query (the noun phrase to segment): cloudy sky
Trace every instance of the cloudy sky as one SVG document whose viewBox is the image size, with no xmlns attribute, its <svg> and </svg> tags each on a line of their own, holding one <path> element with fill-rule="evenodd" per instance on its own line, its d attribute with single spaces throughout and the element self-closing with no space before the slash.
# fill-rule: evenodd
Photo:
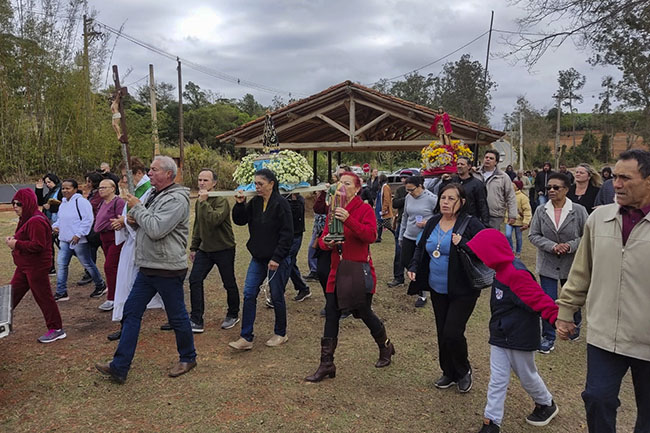
<svg viewBox="0 0 650 433">
<path fill-rule="evenodd" d="M 90 0 L 89 5 L 98 11 L 98 21 L 118 29 L 124 22 L 124 33 L 187 60 L 210 69 L 211 76 L 184 66 L 183 81 L 191 81 L 224 97 L 238 99 L 248 92 L 266 106 L 277 93 L 286 101 L 290 92 L 295 99 L 308 96 L 346 79 L 370 85 L 380 79 L 399 76 L 429 63 L 454 51 L 489 29 L 491 9 L 495 11 L 494 28 L 498 30 L 516 30 L 515 19 L 523 14 L 522 10 L 504 0 L 442 0 L 437 2 L 421 0 L 215 0 L 211 1 L 189 0 L 178 1 L 158 0 Z M 615 69 L 594 68 L 586 63 L 587 53 L 580 52 L 570 40 L 556 51 L 550 52 L 531 70 L 498 55 L 509 51 L 503 33 L 495 32 L 492 38 L 489 72 L 499 88 L 493 93 L 492 127 L 501 128 L 503 115 L 513 109 L 517 96 L 524 95 L 538 108 L 551 108 L 559 70 L 573 67 L 588 77 L 583 93 L 585 101 L 578 109 L 589 112 L 597 101 L 601 79 L 606 74 L 618 75 Z M 177 83 L 175 62 L 124 39 L 118 39 L 111 63 L 118 65 L 122 74 L 132 68 L 130 75 L 121 81 L 126 84 L 144 84 L 150 62 L 154 64 L 156 80 Z M 457 61 L 464 52 L 476 59 L 485 62 L 487 35 L 441 62 L 420 70 L 421 74 L 439 74 L 445 61 Z M 225 81 L 214 76 L 227 76 Z"/>
</svg>

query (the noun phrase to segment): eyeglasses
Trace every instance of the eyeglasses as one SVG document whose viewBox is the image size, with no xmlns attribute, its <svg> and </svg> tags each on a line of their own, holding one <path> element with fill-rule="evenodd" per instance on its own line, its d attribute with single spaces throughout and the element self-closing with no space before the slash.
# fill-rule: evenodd
<svg viewBox="0 0 650 433">
<path fill-rule="evenodd" d="M 565 187 L 564 186 L 554 185 L 550 185 L 546 186 L 546 188 L 547 191 L 554 190 L 556 191 L 561 189 Z"/>
<path fill-rule="evenodd" d="M 18 201 L 12 201 L 12 206 L 21 207 L 23 206 L 23 203 Z"/>
<path fill-rule="evenodd" d="M 406 188 L 406 191 L 409 193 L 413 192 L 418 188 Z"/>
<path fill-rule="evenodd" d="M 111 186 L 107 186 L 101 187 L 102 186 L 98 187 L 99 190 L 108 189 L 113 189 L 115 188 Z"/>
</svg>

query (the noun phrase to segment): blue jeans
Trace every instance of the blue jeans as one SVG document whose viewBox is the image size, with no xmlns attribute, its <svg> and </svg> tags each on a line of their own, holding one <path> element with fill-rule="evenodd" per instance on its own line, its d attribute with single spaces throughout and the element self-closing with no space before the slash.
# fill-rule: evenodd
<svg viewBox="0 0 650 433">
<path fill-rule="evenodd" d="M 613 353 L 588 344 L 587 349 L 587 377 L 585 389 L 582 395 L 585 406 L 589 433 L 615 433 L 617 409 L 621 405 L 618 397 L 622 380 L 629 368 L 631 370 L 637 408 L 637 418 L 634 433 L 645 433 L 650 432 L 650 362 L 639 359 Z"/>
<path fill-rule="evenodd" d="M 292 245 L 289 252 L 290 264 L 290 278 L 294 286 L 297 291 L 310 291 L 309 287 L 302 278 L 300 271 L 297 265 L 297 256 L 302 244 L 302 240 L 303 234 L 294 235 Z"/>
<path fill-rule="evenodd" d="M 90 247 L 88 243 L 78 243 L 73 250 L 68 242 L 60 241 L 60 249 L 57 258 L 57 283 L 56 294 L 62 294 L 67 292 L 68 268 L 72 256 L 76 255 L 83 267 L 88 271 L 92 278 L 96 288 L 103 287 L 105 284 L 99 271 L 94 262 L 92 261 Z"/>
<path fill-rule="evenodd" d="M 400 224 L 398 224 L 394 232 L 395 244 L 394 252 L 393 269 L 393 274 L 394 280 L 400 282 L 404 282 L 404 268 L 401 261 L 401 247 L 399 243 Z"/>
<path fill-rule="evenodd" d="M 523 241 L 522 236 L 522 230 L 521 226 L 513 226 L 506 223 L 505 235 L 512 249 L 515 254 L 519 254 L 521 253 Z M 512 239 L 512 234 L 514 230 L 516 241 L 516 249 Z"/>
<path fill-rule="evenodd" d="M 558 279 L 556 279 L 540 275 L 540 285 L 546 294 L 551 297 L 554 301 L 557 300 L 558 294 Z M 556 338 L 555 328 L 545 320 L 542 320 L 542 337 L 552 342 L 554 342 Z M 579 336 L 582 319 L 581 310 L 579 310 L 574 313 L 574 322 L 576 326 L 576 332 L 573 336 Z M 565 284 L 567 280 L 565 279 L 559 280 L 561 286 Z"/>
<path fill-rule="evenodd" d="M 317 257 L 316 255 L 318 250 L 315 248 L 313 246 L 315 240 L 320 234 L 316 229 L 316 227 L 314 227 L 310 241 L 308 251 L 308 264 L 310 273 L 316 274 L 317 270 Z"/>
<path fill-rule="evenodd" d="M 543 206 L 547 203 L 548 199 L 546 195 L 538 195 L 538 206 Z"/>
<path fill-rule="evenodd" d="M 193 335 L 188 314 L 185 307 L 183 286 L 184 276 L 172 277 L 148 276 L 139 271 L 123 310 L 122 333 L 119 343 L 110 366 L 118 376 L 126 377 L 130 368 L 137 344 L 140 330 L 142 317 L 147 305 L 158 292 L 163 301 L 168 320 L 175 333 L 177 349 L 180 357 L 180 362 L 194 362 L 196 357 Z"/>
<path fill-rule="evenodd" d="M 285 287 L 289 277 L 290 271 L 290 257 L 286 257 L 280 264 L 276 271 L 268 271 L 268 261 L 265 261 L 252 258 L 248 269 L 244 286 L 244 300 L 243 304 L 241 337 L 249 341 L 253 341 L 254 336 L 253 332 L 256 315 L 256 303 L 257 297 L 260 291 L 260 286 L 268 276 L 270 279 L 269 286 L 271 299 L 274 306 L 275 319 L 274 334 L 281 336 L 285 336 L 287 323 L 286 316 L 286 308 L 284 296 Z"/>
</svg>

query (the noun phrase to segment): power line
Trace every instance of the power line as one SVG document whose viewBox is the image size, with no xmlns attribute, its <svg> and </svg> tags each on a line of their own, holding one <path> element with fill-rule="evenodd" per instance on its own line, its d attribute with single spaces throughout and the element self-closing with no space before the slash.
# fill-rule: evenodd
<svg viewBox="0 0 650 433">
<path fill-rule="evenodd" d="M 272 94 L 281 94 L 307 96 L 308 95 L 293 92 L 282 89 L 275 88 L 227 74 L 212 68 L 207 67 L 180 57 L 132 36 L 120 31 L 97 20 L 93 20 L 99 25 L 108 31 L 137 45 L 148 50 L 174 61 L 180 59 L 184 65 L 188 67 L 204 74 L 225 81 L 245 87 L 251 88 Z"/>
<path fill-rule="evenodd" d="M 482 38 L 489 33 L 489 30 L 480 35 L 473 39 L 469 42 L 451 52 L 437 59 L 422 66 L 400 75 L 386 79 L 386 81 L 390 82 L 395 80 L 399 78 L 405 77 L 405 76 L 429 67 L 449 57 L 477 41 Z M 379 80 L 369 85 L 372 86 L 380 82 L 382 80 Z"/>
<path fill-rule="evenodd" d="M 149 74 L 146 74 L 146 75 L 139 79 L 135 81 L 128 84 L 122 85 L 125 87 L 129 87 L 134 85 L 149 77 Z"/>
</svg>

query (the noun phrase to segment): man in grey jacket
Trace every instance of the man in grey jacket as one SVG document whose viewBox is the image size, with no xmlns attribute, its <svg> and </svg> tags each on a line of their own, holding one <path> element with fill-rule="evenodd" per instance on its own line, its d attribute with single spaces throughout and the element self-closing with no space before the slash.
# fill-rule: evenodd
<svg viewBox="0 0 650 433">
<path fill-rule="evenodd" d="M 504 172 L 498 169 L 497 165 L 499 161 L 499 152 L 493 149 L 489 149 L 485 152 L 483 165 L 479 172 L 486 187 L 487 191 L 487 201 L 489 212 L 489 227 L 500 230 L 507 210 L 509 215 L 517 215 L 518 213 L 515 192 L 510 177 Z M 508 223 L 512 225 L 515 221 L 515 218 L 509 218 Z"/>
<path fill-rule="evenodd" d="M 183 284 L 187 270 L 187 241 L 189 229 L 189 189 L 173 183 L 178 169 L 173 159 L 165 156 L 157 156 L 152 163 L 148 175 L 154 190 L 145 203 L 141 203 L 135 196 L 127 194 L 128 215 L 129 223 L 138 225 L 135 260 L 139 270 L 131 292 L 124 307 L 122 335 L 113 359 L 110 363 L 98 363 L 95 368 L 119 383 L 125 382 L 136 348 L 142 317 L 147 305 L 156 293 L 159 293 L 164 303 L 170 325 L 175 331 L 177 347 L 180 357 L 179 361 L 169 372 L 169 377 L 177 377 L 189 371 L 196 366 L 196 355 L 191 325 L 184 301 Z"/>
</svg>

